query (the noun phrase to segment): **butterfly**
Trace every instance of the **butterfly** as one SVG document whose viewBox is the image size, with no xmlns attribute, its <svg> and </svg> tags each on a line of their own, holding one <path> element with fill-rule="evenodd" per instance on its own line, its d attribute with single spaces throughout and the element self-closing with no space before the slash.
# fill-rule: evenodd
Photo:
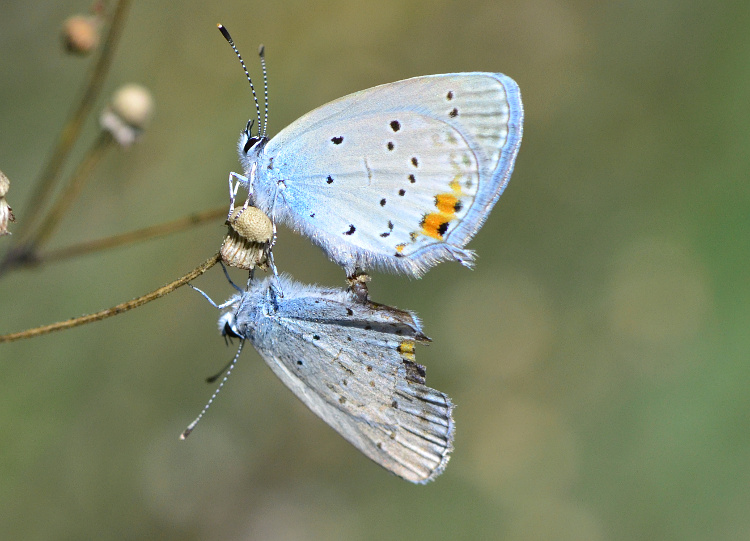
<svg viewBox="0 0 750 541">
<path fill-rule="evenodd" d="M 400 477 L 415 483 L 426 483 L 442 473 L 449 459 L 454 437 L 453 404 L 447 395 L 425 385 L 425 369 L 415 361 L 415 344 L 430 341 L 422 332 L 419 319 L 410 312 L 360 299 L 350 291 L 301 284 L 283 274 L 249 282 L 248 290 L 236 289 L 240 292 L 218 307 L 203 293 L 214 306 L 225 309 L 219 319 L 219 328 L 225 336 L 241 338 L 242 342 L 232 365 L 236 362 L 245 340 L 250 341 L 271 369 L 293 393 L 315 413 L 369 458 Z M 182 435 L 187 436 L 203 414 Z"/>
<path fill-rule="evenodd" d="M 270 140 L 266 134 L 267 122 L 261 123 L 257 97 L 258 125 L 255 135 L 250 121 L 239 138 L 238 149 L 244 175 L 230 174 L 230 192 L 233 198 L 240 184 L 247 187 L 251 202 L 273 219 L 306 236 L 351 276 L 374 268 L 418 277 L 439 262 L 453 259 L 471 267 L 475 254 L 464 248 L 484 222 L 509 181 L 522 138 L 523 108 L 518 85 L 509 77 L 500 73 L 469 72 L 416 77 L 356 92 L 322 106 L 296 120 Z M 239 53 L 224 28 L 219 27 L 239 57 Z"/>
</svg>

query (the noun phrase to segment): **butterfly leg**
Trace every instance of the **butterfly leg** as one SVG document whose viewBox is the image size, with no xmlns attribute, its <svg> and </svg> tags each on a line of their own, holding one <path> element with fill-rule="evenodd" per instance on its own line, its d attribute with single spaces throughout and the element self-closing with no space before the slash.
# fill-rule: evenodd
<svg viewBox="0 0 750 541">
<path fill-rule="evenodd" d="M 249 186 L 249 182 L 248 178 L 244 176 L 234 172 L 230 172 L 228 179 L 229 186 L 230 206 L 228 215 L 228 219 L 230 217 L 234 209 L 235 198 L 239 189 L 239 186 L 242 184 Z M 248 202 L 244 205 L 247 206 L 250 198 L 250 194 L 248 194 Z"/>
<path fill-rule="evenodd" d="M 224 303 L 220 304 L 216 304 L 207 294 L 198 288 L 189 283 L 187 285 L 199 293 L 206 298 L 211 305 L 217 309 L 221 309 L 225 308 L 230 305 L 234 302 L 236 302 L 236 298 L 233 297 Z"/>
<path fill-rule="evenodd" d="M 278 278 L 278 271 L 274 261 L 273 254 L 273 248 L 275 245 L 277 237 L 277 233 L 276 222 L 272 220 L 271 222 L 272 226 L 272 237 L 269 243 L 267 250 L 267 260 L 268 264 L 272 271 L 274 276 Z"/>
<path fill-rule="evenodd" d="M 224 303 L 220 304 L 215 303 L 207 294 L 200 289 L 194 286 L 190 283 L 187 283 L 188 286 L 199 293 L 205 298 L 206 298 L 211 305 L 218 309 L 222 309 L 232 304 L 236 300 L 234 296 Z M 243 290 L 236 285 L 230 278 L 227 270 L 225 265 L 221 262 L 220 262 L 226 278 L 233 287 L 241 294 L 243 293 Z"/>
<path fill-rule="evenodd" d="M 244 291 L 232 281 L 228 273 L 228 271 L 225 265 L 224 265 L 223 261 L 220 261 L 221 266 L 226 278 L 232 287 L 238 291 L 241 295 Z M 252 269 L 250 272 L 252 273 Z"/>
</svg>

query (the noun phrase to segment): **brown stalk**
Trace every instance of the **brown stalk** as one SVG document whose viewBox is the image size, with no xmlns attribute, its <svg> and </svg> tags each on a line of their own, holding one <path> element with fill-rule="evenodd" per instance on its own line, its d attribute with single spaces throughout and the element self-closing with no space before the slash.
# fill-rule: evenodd
<svg viewBox="0 0 750 541">
<path fill-rule="evenodd" d="M 67 259 L 129 244 L 177 232 L 220 218 L 226 218 L 226 207 L 218 208 L 191 214 L 183 218 L 118 235 L 81 243 L 66 247 L 48 251 L 37 255 L 33 262 L 35 264 L 40 264 L 57 262 Z"/>
<path fill-rule="evenodd" d="M 131 310 L 151 301 L 159 298 L 173 291 L 179 287 L 198 277 L 220 261 L 221 255 L 217 253 L 187 274 L 176 280 L 156 290 L 135 299 L 95 313 L 19 332 L 0 336 L 0 343 L 15 341 L 38 336 L 56 331 L 68 329 L 104 319 Z"/>
</svg>

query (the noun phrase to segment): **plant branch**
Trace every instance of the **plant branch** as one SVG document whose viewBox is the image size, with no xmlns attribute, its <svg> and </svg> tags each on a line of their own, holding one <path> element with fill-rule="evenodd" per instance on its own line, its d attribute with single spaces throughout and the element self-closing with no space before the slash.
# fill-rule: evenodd
<svg viewBox="0 0 750 541">
<path fill-rule="evenodd" d="M 145 295 L 104 310 L 91 314 L 19 332 L 0 336 L 0 343 L 15 341 L 38 336 L 56 331 L 68 329 L 104 319 L 128 311 L 165 295 L 184 285 L 204 273 L 221 260 L 221 255 L 217 253 L 189 273 L 174 281 Z"/>
<path fill-rule="evenodd" d="M 84 122 L 94 105 L 103 87 L 105 76 L 111 64 L 112 58 L 123 29 L 126 17 L 130 4 L 130 0 L 119 0 L 116 5 L 108 31 L 100 50 L 98 59 L 91 70 L 83 93 L 77 105 L 73 110 L 59 136 L 55 147 L 37 183 L 30 200 L 32 205 L 42 210 L 58 179 L 66 159 L 73 145 L 80 134 Z M 25 219 L 19 225 L 17 232 L 18 238 L 23 239 L 33 223 L 33 219 Z"/>
<path fill-rule="evenodd" d="M 114 140 L 109 132 L 102 130 L 95 141 L 71 176 L 69 181 L 54 204 L 46 214 L 43 221 L 31 240 L 27 242 L 23 248 L 30 253 L 30 257 L 34 258 L 34 252 L 49 239 L 69 208 L 80 193 L 94 168 L 104 156 L 106 150 L 113 146 Z"/>
<path fill-rule="evenodd" d="M 74 257 L 138 242 L 184 230 L 218 218 L 226 218 L 226 206 L 201 212 L 195 213 L 179 219 L 122 234 L 77 244 L 70 246 L 41 253 L 34 259 L 33 264 L 40 264 L 57 262 Z"/>
</svg>

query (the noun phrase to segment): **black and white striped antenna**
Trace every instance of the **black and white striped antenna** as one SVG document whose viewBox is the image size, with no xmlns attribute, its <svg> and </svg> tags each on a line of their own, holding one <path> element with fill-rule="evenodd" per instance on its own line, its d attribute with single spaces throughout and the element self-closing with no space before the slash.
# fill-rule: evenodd
<svg viewBox="0 0 750 541">
<path fill-rule="evenodd" d="M 209 408 L 223 387 L 230 375 L 241 353 L 244 344 L 244 340 L 241 340 L 236 354 L 226 370 L 224 377 L 211 397 L 195 420 L 189 424 L 185 431 L 180 436 L 180 440 L 185 440 L 190 434 Z"/>
<path fill-rule="evenodd" d="M 244 61 L 228 31 L 221 23 L 216 26 L 233 49 L 241 64 L 251 88 L 256 108 L 258 123 L 258 136 L 265 137 L 268 114 L 267 78 L 266 74 L 264 54 L 264 47 L 261 45 L 259 52 L 263 69 L 265 96 L 265 121 L 261 127 L 262 116 L 255 88 Z"/>
<path fill-rule="evenodd" d="M 259 55 L 262 68 L 263 77 L 264 85 L 264 101 L 265 115 L 262 132 L 261 136 L 266 137 L 267 132 L 268 116 L 268 82 L 265 58 L 264 51 L 265 49 L 263 43 L 259 47 Z"/>
</svg>

